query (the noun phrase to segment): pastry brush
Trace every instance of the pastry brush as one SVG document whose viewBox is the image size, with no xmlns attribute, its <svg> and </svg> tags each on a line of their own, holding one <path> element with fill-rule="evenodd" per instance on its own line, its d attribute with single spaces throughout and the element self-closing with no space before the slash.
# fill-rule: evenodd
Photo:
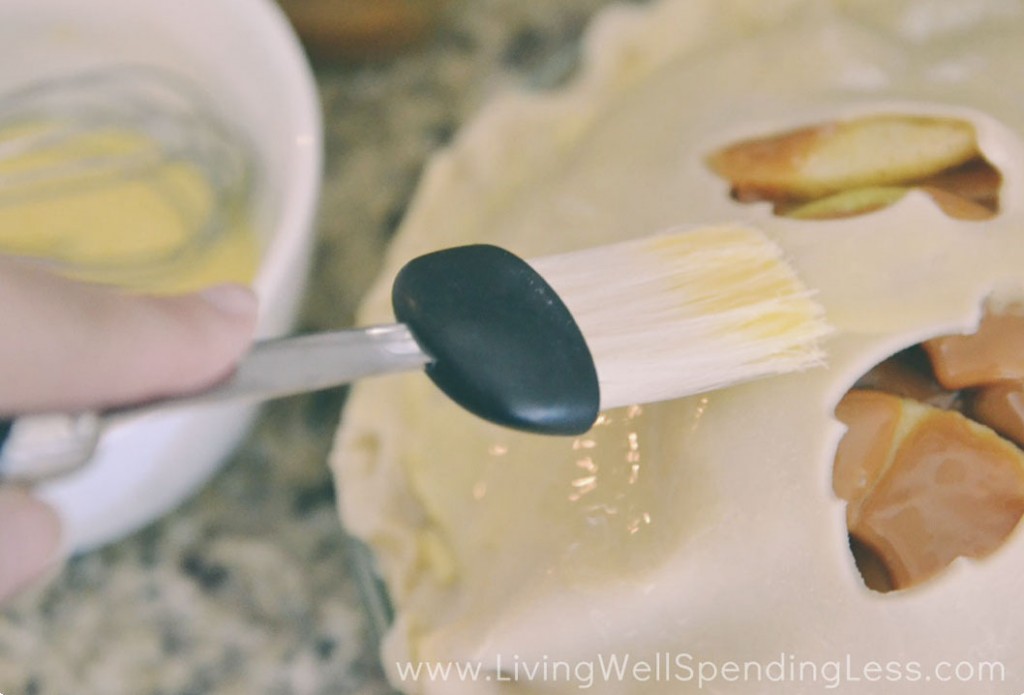
<svg viewBox="0 0 1024 695">
<path fill-rule="evenodd" d="M 397 324 L 269 340 L 255 345 L 229 378 L 200 392 L 139 404 L 102 414 L 26 416 L 15 422 L 0 456 L 0 477 L 34 476 L 80 464 L 89 457 L 104 424 L 131 415 L 168 408 L 233 399 L 260 400 L 335 386 L 372 375 L 420 369 L 463 408 L 498 424 L 543 434 L 568 435 L 586 432 L 603 409 L 686 396 L 766 376 L 808 368 L 823 361 L 818 341 L 827 331 L 822 309 L 783 258 L 780 248 L 759 230 L 738 226 L 716 226 L 679 231 L 528 261 L 496 246 L 475 245 L 452 248 L 420 256 L 401 268 L 391 293 Z"/>
</svg>

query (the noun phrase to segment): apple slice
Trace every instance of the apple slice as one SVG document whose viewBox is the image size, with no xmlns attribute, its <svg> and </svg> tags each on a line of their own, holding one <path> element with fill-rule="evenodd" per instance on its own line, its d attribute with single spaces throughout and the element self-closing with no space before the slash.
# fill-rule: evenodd
<svg viewBox="0 0 1024 695">
<path fill-rule="evenodd" d="M 893 114 L 879 115 L 803 128 L 776 135 L 743 141 L 714 152 L 708 160 L 709 167 L 732 183 L 738 199 L 803 200 L 818 198 L 853 188 L 895 185 L 929 177 L 966 163 L 979 156 L 974 128 L 970 123 L 957 119 Z"/>
<path fill-rule="evenodd" d="M 919 190 L 927 194 L 943 212 L 951 218 L 965 220 L 983 220 L 990 219 L 996 215 L 994 210 L 976 201 L 945 189 L 929 185 L 912 188 L 897 186 L 877 186 L 853 189 L 841 192 L 819 199 L 793 206 L 777 206 L 776 212 L 784 216 L 797 219 L 838 219 L 852 217 L 888 207 L 901 199 L 909 190 Z"/>
</svg>

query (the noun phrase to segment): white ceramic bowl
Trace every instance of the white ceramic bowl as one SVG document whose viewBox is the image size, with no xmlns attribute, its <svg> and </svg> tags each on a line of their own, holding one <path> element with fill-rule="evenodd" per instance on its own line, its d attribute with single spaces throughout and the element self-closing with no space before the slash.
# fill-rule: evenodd
<svg viewBox="0 0 1024 695">
<path fill-rule="evenodd" d="M 88 0 L 5 0 L 0 11 L 0 41 L 7 59 L 0 66 L 0 92 L 29 80 L 124 63 L 150 65 L 174 71 L 191 80 L 210 100 L 212 107 L 254 145 L 256 170 L 253 222 L 261 237 L 263 254 L 255 285 L 261 303 L 260 336 L 282 334 L 290 328 L 304 287 L 313 240 L 313 221 L 321 178 L 322 127 L 314 80 L 292 28 L 272 0 Z M 78 552 L 114 540 L 169 511 L 207 480 L 242 437 L 255 413 L 255 407 L 229 405 L 191 409 L 137 420 L 106 433 L 93 462 L 79 472 L 40 487 L 40 494 L 55 504 L 65 518 L 69 546 Z"/>
</svg>

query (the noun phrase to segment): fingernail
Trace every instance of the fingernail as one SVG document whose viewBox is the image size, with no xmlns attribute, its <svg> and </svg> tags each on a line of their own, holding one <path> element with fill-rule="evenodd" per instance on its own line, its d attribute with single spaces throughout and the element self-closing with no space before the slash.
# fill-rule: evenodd
<svg viewBox="0 0 1024 695">
<path fill-rule="evenodd" d="M 248 288 L 242 285 L 234 284 L 222 284 L 207 289 L 201 292 L 200 296 L 209 304 L 222 313 L 239 316 L 250 316 L 256 313 L 257 307 L 257 300 L 255 294 Z"/>
<path fill-rule="evenodd" d="M 60 564 L 63 558 L 62 528 L 60 518 L 52 507 L 21 489 L 5 488 L 0 490 L 0 602 L 8 599 L 44 577 Z"/>
</svg>

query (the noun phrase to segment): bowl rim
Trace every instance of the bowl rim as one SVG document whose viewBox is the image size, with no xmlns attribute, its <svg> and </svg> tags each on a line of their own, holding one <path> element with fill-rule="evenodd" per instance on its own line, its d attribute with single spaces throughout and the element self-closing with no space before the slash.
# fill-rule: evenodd
<svg viewBox="0 0 1024 695">
<path fill-rule="evenodd" d="M 315 223 L 323 176 L 323 117 L 319 94 L 313 73 L 301 43 L 285 13 L 274 0 L 255 0 L 267 12 L 254 18 L 268 25 L 277 23 L 281 41 L 282 55 L 289 73 L 295 78 L 284 83 L 286 90 L 281 94 L 282 102 L 304 106 L 296 110 L 297 121 L 297 147 L 290 150 L 297 175 L 290 177 L 280 206 L 283 212 L 265 247 L 253 285 L 259 295 L 273 291 L 285 284 L 293 259 L 307 251 L 315 235 Z M 281 332 L 272 326 L 267 329 L 272 333 Z M 303 267 L 302 278 L 306 277 L 308 268 Z M 263 316 L 258 330 L 263 331 Z"/>
</svg>

